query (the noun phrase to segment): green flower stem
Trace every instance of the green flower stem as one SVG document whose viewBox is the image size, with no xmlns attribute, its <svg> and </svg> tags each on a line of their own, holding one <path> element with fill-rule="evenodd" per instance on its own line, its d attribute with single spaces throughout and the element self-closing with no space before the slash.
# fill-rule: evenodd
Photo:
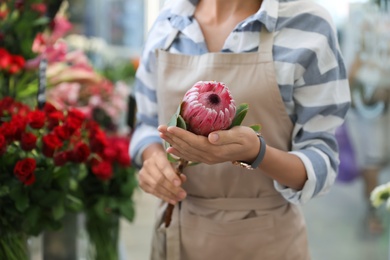
<svg viewBox="0 0 390 260">
<path fill-rule="evenodd" d="M 119 217 L 115 215 L 108 215 L 106 218 L 102 219 L 95 215 L 87 213 L 86 225 L 86 229 L 89 237 L 89 241 L 92 248 L 91 252 L 93 260 L 118 260 L 119 258 L 118 248 L 119 232 Z"/>
<path fill-rule="evenodd" d="M 8 75 L 4 75 L 4 93 L 3 91 L 4 96 L 9 96 L 10 92 L 10 79 Z"/>
<path fill-rule="evenodd" d="M 21 233 L 13 233 L 5 234 L 0 232 L 0 259 L 15 260 L 28 260 L 27 243 L 27 239 L 25 235 Z"/>
</svg>

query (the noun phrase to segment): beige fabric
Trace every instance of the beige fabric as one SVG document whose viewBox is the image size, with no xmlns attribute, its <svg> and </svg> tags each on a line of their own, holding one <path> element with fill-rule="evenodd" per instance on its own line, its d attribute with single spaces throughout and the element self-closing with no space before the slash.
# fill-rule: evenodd
<svg viewBox="0 0 390 260">
<path fill-rule="evenodd" d="M 171 226 L 165 230 L 162 223 L 162 210 L 158 218 L 151 259 L 186 260 L 204 259 L 223 260 L 249 260 L 254 259 L 271 260 L 302 260 L 309 259 L 304 219 L 298 207 L 289 203 L 274 189 L 273 181 L 259 170 L 249 171 L 228 162 L 211 166 L 201 164 L 184 169 L 188 179 L 184 186 L 189 196 L 175 210 Z M 259 52 L 238 54 L 228 53 L 210 53 L 199 56 L 191 56 L 170 53 L 164 50 L 157 50 L 158 74 L 159 84 L 157 92 L 159 107 L 159 119 L 161 124 L 167 123 L 171 115 L 175 112 L 185 93 L 193 84 L 200 80 L 214 80 L 224 82 L 229 88 L 237 104 L 249 103 L 249 111 L 242 125 L 262 124 L 262 134 L 269 145 L 286 151 L 290 149 L 292 125 L 282 100 L 276 80 L 272 57 L 272 47 L 273 35 L 263 29 L 260 38 Z"/>
</svg>

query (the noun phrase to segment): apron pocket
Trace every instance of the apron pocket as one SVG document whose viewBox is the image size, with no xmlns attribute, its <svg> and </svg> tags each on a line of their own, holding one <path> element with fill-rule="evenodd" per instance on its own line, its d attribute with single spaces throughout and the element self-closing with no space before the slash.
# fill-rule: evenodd
<svg viewBox="0 0 390 260">
<path fill-rule="evenodd" d="M 185 210 L 181 210 L 180 214 L 181 224 L 181 251 L 182 259 L 188 260 L 203 259 L 224 260 L 228 259 L 230 260 L 273 259 L 276 248 L 274 230 L 274 220 L 272 214 L 263 215 L 250 218 L 221 223 L 205 217 L 195 215 Z M 201 258 L 198 257 L 201 253 Z"/>
</svg>

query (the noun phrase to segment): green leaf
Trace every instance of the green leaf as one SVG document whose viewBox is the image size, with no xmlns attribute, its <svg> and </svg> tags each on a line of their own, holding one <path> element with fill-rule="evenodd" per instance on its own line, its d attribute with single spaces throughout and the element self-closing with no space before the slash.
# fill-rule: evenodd
<svg viewBox="0 0 390 260">
<path fill-rule="evenodd" d="M 2 197 L 7 196 L 10 192 L 9 187 L 7 186 L 1 186 L 0 189 L 0 197 Z"/>
<path fill-rule="evenodd" d="M 77 190 L 79 185 L 78 186 L 78 181 L 74 180 L 76 179 L 71 178 L 69 181 L 69 188 L 71 191 L 75 191 Z"/>
<path fill-rule="evenodd" d="M 245 117 L 249 109 L 249 105 L 246 103 L 242 103 L 237 107 L 235 116 L 232 122 L 232 123 L 229 128 L 233 128 L 232 127 L 241 125 L 241 124 Z"/>
<path fill-rule="evenodd" d="M 107 203 L 106 204 L 107 200 L 105 197 L 101 197 L 97 200 L 99 201 L 93 207 L 96 214 L 100 219 L 104 219 L 106 214 L 106 211 L 105 211 Z"/>
<path fill-rule="evenodd" d="M 177 126 L 177 118 L 179 117 L 181 109 L 181 105 L 183 104 L 180 104 L 177 109 L 176 111 L 171 117 L 167 124 L 167 126 Z"/>
<path fill-rule="evenodd" d="M 11 191 L 10 196 L 13 200 L 18 211 L 23 212 L 28 208 L 29 204 L 29 199 L 27 194 L 25 190 L 19 186 L 17 186 Z"/>
<path fill-rule="evenodd" d="M 45 25 L 49 23 L 50 19 L 49 21 L 49 18 L 45 17 L 42 17 L 38 19 L 33 22 L 32 24 L 35 26 Z"/>
<path fill-rule="evenodd" d="M 125 202 L 120 204 L 119 207 L 121 213 L 123 217 L 125 217 L 128 221 L 132 222 L 134 220 L 135 212 L 134 206 L 132 201 L 128 200 Z"/>
<path fill-rule="evenodd" d="M 88 173 L 88 172 L 87 168 L 85 164 L 80 164 L 78 173 L 76 174 L 77 178 L 77 180 L 82 180 L 87 177 Z"/>
<path fill-rule="evenodd" d="M 261 125 L 259 124 L 254 124 L 256 125 L 251 125 L 250 128 L 251 128 L 256 132 L 260 132 L 261 130 Z"/>
<path fill-rule="evenodd" d="M 177 120 L 177 127 L 181 128 L 186 130 L 187 128 L 186 123 L 181 115 L 178 115 Z"/>
<path fill-rule="evenodd" d="M 52 215 L 55 220 L 60 220 L 65 214 L 65 209 L 63 201 L 60 201 L 56 203 L 52 209 Z"/>
<path fill-rule="evenodd" d="M 48 208 L 55 206 L 60 198 L 61 200 L 61 195 L 62 195 L 60 191 L 52 190 L 48 192 L 46 190 L 45 195 L 45 196 L 39 199 L 38 204 L 43 206 L 46 207 L 50 207 Z"/>
<path fill-rule="evenodd" d="M 84 206 L 82 201 L 78 198 L 70 194 L 67 194 L 66 197 L 66 207 L 72 210 L 73 211 L 77 212 L 82 210 Z"/>
<path fill-rule="evenodd" d="M 29 207 L 25 214 L 26 218 L 24 220 L 23 226 L 28 229 L 30 229 L 37 226 L 37 223 L 39 218 L 41 214 L 41 212 L 40 208 L 36 206 L 31 206 L 33 207 Z"/>
</svg>

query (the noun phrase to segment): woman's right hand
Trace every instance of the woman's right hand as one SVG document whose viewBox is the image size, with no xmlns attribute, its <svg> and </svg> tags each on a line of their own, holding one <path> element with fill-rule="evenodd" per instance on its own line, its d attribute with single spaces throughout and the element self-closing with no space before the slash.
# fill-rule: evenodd
<svg viewBox="0 0 390 260">
<path fill-rule="evenodd" d="M 144 191 L 153 195 L 173 205 L 185 198 L 187 194 L 181 186 L 181 185 L 186 179 L 186 175 L 177 176 L 174 168 L 167 158 L 167 155 L 163 148 L 160 144 L 153 144 L 144 150 L 143 155 L 143 166 L 139 172 L 139 185 Z"/>
</svg>

